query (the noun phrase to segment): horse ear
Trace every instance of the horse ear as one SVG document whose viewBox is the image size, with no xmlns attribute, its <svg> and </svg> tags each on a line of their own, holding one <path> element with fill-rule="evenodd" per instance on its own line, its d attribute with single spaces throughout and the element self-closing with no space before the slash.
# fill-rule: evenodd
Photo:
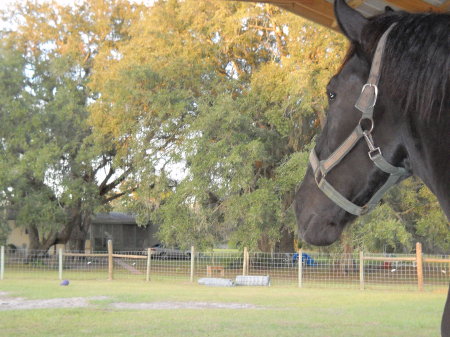
<svg viewBox="0 0 450 337">
<path fill-rule="evenodd" d="M 396 11 L 392 8 L 393 7 L 388 6 L 385 6 L 385 13 L 392 12 Z"/>
<path fill-rule="evenodd" d="M 356 42 L 361 43 L 361 33 L 363 28 L 368 21 L 362 14 L 352 8 L 343 0 L 336 0 L 334 8 L 336 17 L 340 28 L 345 35 L 352 41 Z"/>
</svg>

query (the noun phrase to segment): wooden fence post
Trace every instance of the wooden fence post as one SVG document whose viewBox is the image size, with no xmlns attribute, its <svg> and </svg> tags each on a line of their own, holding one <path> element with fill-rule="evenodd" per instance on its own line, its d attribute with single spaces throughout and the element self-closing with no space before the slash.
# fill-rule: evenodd
<svg viewBox="0 0 450 337">
<path fill-rule="evenodd" d="M 246 257 L 246 261 L 247 259 L 246 266 L 246 275 L 249 275 L 250 263 L 250 261 L 249 252 L 247 248 Z"/>
<path fill-rule="evenodd" d="M 62 248 L 59 248 L 58 253 L 58 262 L 59 276 L 59 280 L 62 280 L 63 276 L 63 255 Z"/>
<path fill-rule="evenodd" d="M 361 250 L 359 254 L 359 270 L 360 286 L 360 290 L 364 290 L 364 254 L 362 250 Z"/>
<path fill-rule="evenodd" d="M 194 278 L 195 264 L 195 247 L 193 246 L 191 246 L 191 257 L 190 274 L 190 281 L 191 283 L 194 282 Z"/>
<path fill-rule="evenodd" d="M 418 289 L 419 291 L 423 291 L 424 287 L 423 272 L 423 261 L 422 250 L 422 246 L 420 242 L 416 242 L 416 261 L 417 271 Z"/>
<path fill-rule="evenodd" d="M 113 247 L 112 240 L 108 240 L 107 244 L 108 250 L 108 280 L 113 280 Z"/>
<path fill-rule="evenodd" d="M 151 263 L 151 256 L 152 252 L 151 248 L 148 248 L 147 251 L 147 261 L 146 276 L 146 280 L 147 282 L 150 281 L 150 277 Z"/>
<path fill-rule="evenodd" d="M 302 249 L 299 249 L 298 252 L 298 287 L 301 288 L 302 288 L 302 284 L 303 274 L 302 276 L 303 268 Z"/>
<path fill-rule="evenodd" d="M 248 267 L 247 262 L 248 264 L 247 255 L 248 257 L 248 252 L 247 247 L 244 247 L 243 258 L 243 276 L 246 276 L 247 275 Z"/>
<path fill-rule="evenodd" d="M 0 249 L 0 280 L 3 280 L 4 278 L 4 274 L 5 256 L 5 251 L 4 246 L 1 246 Z"/>
</svg>

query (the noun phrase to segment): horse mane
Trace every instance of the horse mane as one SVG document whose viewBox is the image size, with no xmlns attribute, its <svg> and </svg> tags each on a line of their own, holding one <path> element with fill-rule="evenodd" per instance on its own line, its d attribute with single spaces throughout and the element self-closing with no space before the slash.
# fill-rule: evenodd
<svg viewBox="0 0 450 337">
<path fill-rule="evenodd" d="M 387 12 L 369 19 L 369 23 L 365 26 L 363 33 L 363 52 L 371 60 L 378 41 L 382 34 L 392 23 L 397 22 L 396 26 L 391 31 L 387 41 L 382 62 L 380 83 L 387 92 L 393 93 L 395 99 L 399 100 L 403 113 L 407 114 L 418 113 L 420 118 L 428 120 L 433 117 L 437 119 L 450 111 L 450 90 L 449 86 L 450 68 L 450 15 L 433 13 L 421 14 L 412 14 L 404 12 Z"/>
</svg>

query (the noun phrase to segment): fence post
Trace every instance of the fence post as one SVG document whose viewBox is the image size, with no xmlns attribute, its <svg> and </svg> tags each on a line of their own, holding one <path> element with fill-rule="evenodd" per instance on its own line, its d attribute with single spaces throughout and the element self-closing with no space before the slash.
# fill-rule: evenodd
<svg viewBox="0 0 450 337">
<path fill-rule="evenodd" d="M 3 280 L 4 278 L 4 274 L 5 256 L 5 251 L 4 246 L 1 246 L 0 249 L 0 280 Z"/>
<path fill-rule="evenodd" d="M 424 287 L 423 272 L 423 263 L 422 250 L 422 246 L 420 242 L 416 242 L 416 261 L 417 271 L 418 289 L 419 291 L 423 291 Z"/>
<path fill-rule="evenodd" d="M 359 254 L 359 270 L 360 286 L 360 290 L 364 290 L 364 254 L 362 249 Z"/>
<path fill-rule="evenodd" d="M 246 255 L 246 275 L 248 275 L 249 274 L 250 262 L 249 252 L 247 248 Z"/>
<path fill-rule="evenodd" d="M 190 274 L 190 281 L 191 283 L 194 282 L 194 277 L 195 259 L 195 247 L 193 246 L 191 246 L 191 257 Z"/>
<path fill-rule="evenodd" d="M 303 277 L 302 273 L 303 269 L 302 256 L 302 249 L 299 249 L 298 252 L 298 287 L 301 288 L 302 288 L 302 281 Z"/>
<path fill-rule="evenodd" d="M 150 277 L 151 263 L 151 256 L 152 252 L 151 248 L 148 248 L 147 251 L 147 261 L 146 276 L 146 280 L 147 282 L 150 281 Z"/>
<path fill-rule="evenodd" d="M 108 250 L 108 280 L 113 280 L 113 247 L 112 240 L 108 240 L 107 244 Z"/>
<path fill-rule="evenodd" d="M 62 280 L 63 278 L 62 273 L 63 275 L 63 255 L 62 248 L 59 248 L 58 253 L 59 270 L 59 280 Z"/>
<path fill-rule="evenodd" d="M 244 247 L 243 258 L 243 276 L 246 276 L 247 274 L 248 268 L 247 263 L 248 263 L 247 259 L 248 251 L 247 247 Z"/>
</svg>

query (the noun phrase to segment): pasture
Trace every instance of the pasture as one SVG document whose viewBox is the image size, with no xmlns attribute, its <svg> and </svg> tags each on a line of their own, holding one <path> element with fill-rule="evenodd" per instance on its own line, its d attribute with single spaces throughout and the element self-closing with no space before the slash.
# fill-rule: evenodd
<svg viewBox="0 0 450 337">
<path fill-rule="evenodd" d="M 361 291 L 353 289 L 301 289 L 290 286 L 220 288 L 201 286 L 187 282 L 155 281 L 150 282 L 123 280 L 107 281 L 73 280 L 68 287 L 59 286 L 59 281 L 45 280 L 5 280 L 0 283 L 0 336 L 225 336 L 313 336 L 322 337 L 351 336 L 378 337 L 387 336 L 430 337 L 439 335 L 439 325 L 446 294 L 444 289 L 424 292 L 390 291 Z M 18 309 L 21 301 L 35 309 Z M 62 302 L 69 301 L 74 307 L 62 308 Z M 13 311 L 8 303 L 17 303 Z M 36 308 L 41 303 L 43 308 Z"/>
</svg>

